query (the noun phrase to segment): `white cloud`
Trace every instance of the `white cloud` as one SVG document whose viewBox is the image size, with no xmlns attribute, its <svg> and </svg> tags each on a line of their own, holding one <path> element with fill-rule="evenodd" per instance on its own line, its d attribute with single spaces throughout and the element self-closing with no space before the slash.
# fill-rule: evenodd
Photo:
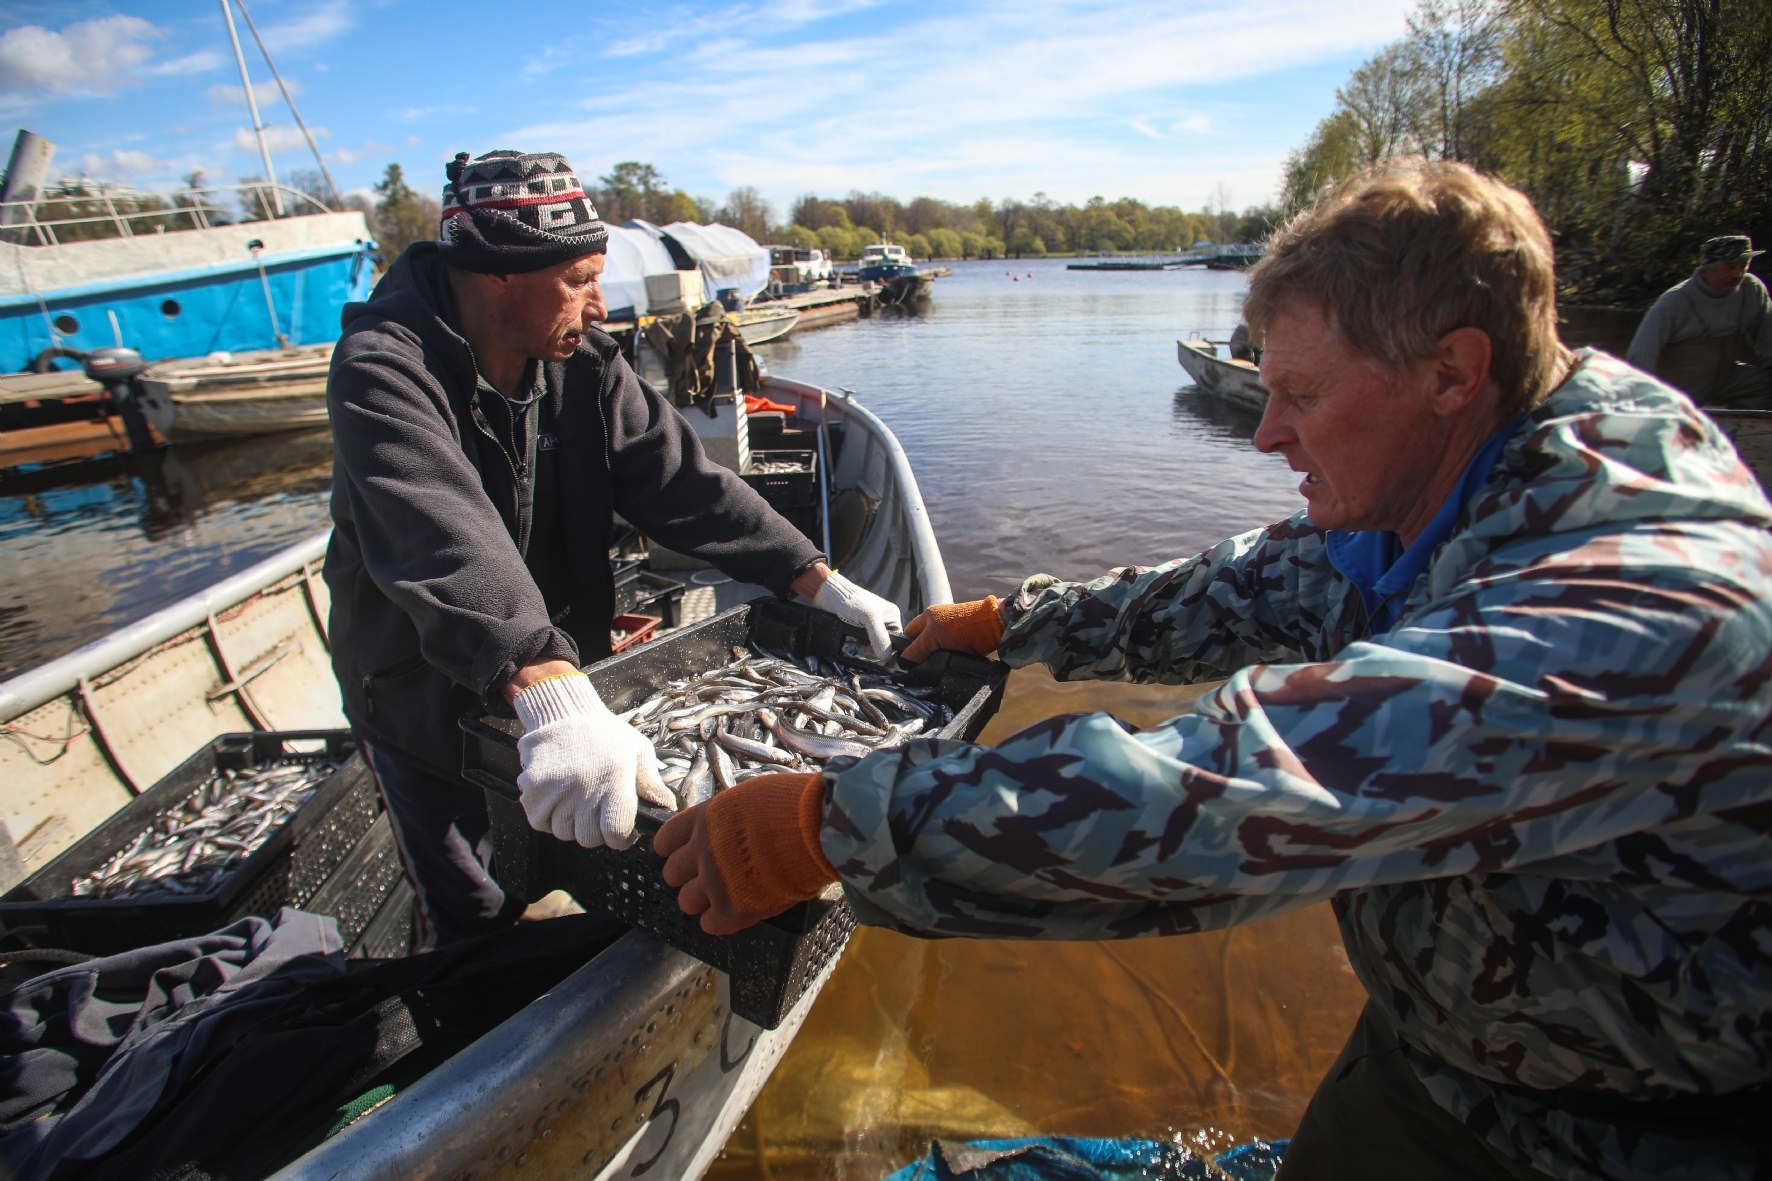
<svg viewBox="0 0 1772 1181">
<path fill-rule="evenodd" d="M 220 66 L 223 60 L 222 55 L 216 50 L 202 50 L 156 64 L 146 72 L 161 76 L 182 76 L 208 72 Z"/>
<path fill-rule="evenodd" d="M 245 90 L 240 85 L 216 84 L 205 90 L 205 97 L 213 104 L 220 106 L 243 106 Z M 281 100 L 281 94 L 275 80 L 266 80 L 253 82 L 252 88 L 254 97 L 259 106 L 263 108 Z M 300 93 L 300 83 L 293 79 L 284 79 L 292 95 Z"/>
<path fill-rule="evenodd" d="M 73 23 L 58 32 L 35 25 L 18 26 L 0 34 L 0 90 L 29 93 L 74 94 L 109 94 L 132 77 L 135 68 L 146 62 L 153 52 L 147 43 L 161 37 L 160 31 L 147 20 L 134 16 L 116 15 Z"/>
<path fill-rule="evenodd" d="M 1209 134 L 1215 130 L 1212 118 L 1197 114 L 1170 120 L 1166 131 L 1157 129 L 1146 116 L 1136 116 L 1129 121 L 1129 126 L 1140 134 L 1151 138 L 1162 139 Z"/>
<path fill-rule="evenodd" d="M 264 38 L 270 48 L 278 52 L 305 49 L 322 44 L 347 31 L 355 25 L 355 17 L 347 0 L 326 0 L 296 19 L 264 30 Z"/>
<path fill-rule="evenodd" d="M 271 123 L 265 127 L 265 140 L 270 151 L 275 154 L 298 150 L 307 151 L 307 143 L 298 128 Z M 237 151 L 251 155 L 258 154 L 258 139 L 250 128 L 236 127 L 233 137 L 233 146 Z M 309 127 L 310 131 L 317 141 L 331 136 L 329 130 L 323 127 Z"/>
<path fill-rule="evenodd" d="M 588 174 L 624 157 L 654 160 L 666 172 L 712 172 L 722 185 L 757 184 L 780 206 L 799 192 L 869 189 L 961 199 L 976 199 L 982 181 L 997 195 L 1047 190 L 1058 200 L 1083 200 L 1101 190 L 1190 205 L 1221 179 L 1244 194 L 1272 193 L 1286 147 L 1269 142 L 1254 148 L 1237 112 L 1254 106 L 1240 82 L 1368 50 L 1400 34 L 1409 0 L 1350 7 L 1309 0 L 1136 0 L 1117 9 L 1110 21 L 1084 0 L 993 0 L 858 35 L 790 38 L 767 36 L 742 23 L 712 27 L 693 15 L 664 33 L 620 43 L 611 51 L 639 57 L 617 75 L 586 69 L 580 118 L 558 118 L 500 130 L 498 140 L 564 151 Z M 1162 142 L 1205 137 L 1211 146 L 1179 152 Z M 1200 94 L 1227 96 L 1211 115 L 1196 111 Z M 799 86 L 760 86 L 759 78 L 803 78 Z M 670 149 L 661 153 L 655 132 L 670 127 Z"/>
<path fill-rule="evenodd" d="M 654 23 L 645 31 L 608 45 L 603 52 L 618 57 L 657 52 L 673 44 L 705 37 L 711 33 L 726 34 L 736 28 L 744 28 L 750 36 L 793 30 L 825 19 L 876 6 L 884 0 L 764 0 L 760 3 L 740 3 L 716 11 L 682 16 L 670 23 Z"/>
<path fill-rule="evenodd" d="M 81 171 L 83 175 L 106 180 L 130 180 L 142 175 L 162 171 L 167 163 L 158 157 L 144 151 L 116 149 L 107 156 L 96 153 L 84 153 L 81 162 Z"/>
<path fill-rule="evenodd" d="M 479 108 L 474 105 L 450 104 L 409 107 L 395 113 L 394 117 L 404 121 L 415 121 L 441 115 L 460 115 L 477 113 Z"/>
</svg>

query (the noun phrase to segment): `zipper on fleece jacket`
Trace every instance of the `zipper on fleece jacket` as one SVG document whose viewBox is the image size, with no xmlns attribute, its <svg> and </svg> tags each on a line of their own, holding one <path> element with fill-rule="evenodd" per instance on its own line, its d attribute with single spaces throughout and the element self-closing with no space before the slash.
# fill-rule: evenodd
<svg viewBox="0 0 1772 1181">
<path fill-rule="evenodd" d="M 521 461 L 512 459 L 509 451 L 490 427 L 480 403 L 481 386 L 491 389 L 505 404 L 513 425 L 513 444 L 517 444 L 516 431 L 518 416 L 510 402 L 484 379 L 472 346 L 464 337 L 461 341 L 467 350 L 474 370 L 474 387 L 472 393 L 472 416 L 477 430 L 494 443 L 510 470 L 516 495 L 517 536 L 514 540 L 520 555 L 526 558 L 533 517 L 533 475 L 535 452 L 535 425 L 527 411 L 540 401 L 539 393 L 525 406 L 522 418 L 523 439 L 521 445 L 525 459 Z M 536 377 L 542 379 L 541 363 L 536 361 Z"/>
</svg>

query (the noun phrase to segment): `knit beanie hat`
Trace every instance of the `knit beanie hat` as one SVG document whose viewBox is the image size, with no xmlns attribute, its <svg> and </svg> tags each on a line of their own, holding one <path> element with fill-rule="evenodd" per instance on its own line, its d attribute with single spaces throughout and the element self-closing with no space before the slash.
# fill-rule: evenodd
<svg viewBox="0 0 1772 1181">
<path fill-rule="evenodd" d="M 504 274 L 531 272 L 607 249 L 608 232 L 568 162 L 559 153 L 521 153 L 500 149 L 471 160 L 461 152 L 445 167 L 449 182 L 443 190 L 439 253 L 447 264 L 470 272 Z"/>
</svg>

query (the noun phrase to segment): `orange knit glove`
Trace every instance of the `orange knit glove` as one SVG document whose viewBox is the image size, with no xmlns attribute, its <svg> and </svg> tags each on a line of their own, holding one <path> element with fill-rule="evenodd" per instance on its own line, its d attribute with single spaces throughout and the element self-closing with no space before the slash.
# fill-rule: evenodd
<svg viewBox="0 0 1772 1181">
<path fill-rule="evenodd" d="M 769 774 L 751 778 L 672 818 L 658 831 L 653 850 L 665 858 L 665 882 L 679 891 L 679 907 L 688 915 L 701 915 L 702 930 L 715 935 L 731 934 L 819 894 L 839 877 L 822 851 L 819 839 L 823 821 L 823 777 L 819 772 Z"/>
<path fill-rule="evenodd" d="M 905 632 L 916 639 L 900 657 L 908 663 L 919 663 L 939 649 L 949 649 L 980 656 L 987 655 L 999 646 L 1004 629 L 998 599 L 994 596 L 971 602 L 933 606 L 906 624 Z"/>
</svg>

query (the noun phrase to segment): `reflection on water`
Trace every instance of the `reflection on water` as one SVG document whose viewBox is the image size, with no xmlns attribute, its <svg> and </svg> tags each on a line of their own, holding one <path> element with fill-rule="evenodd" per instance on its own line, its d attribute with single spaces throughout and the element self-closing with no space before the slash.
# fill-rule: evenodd
<svg viewBox="0 0 1772 1181">
<path fill-rule="evenodd" d="M 1177 1139 L 1213 1152 L 1252 1138 L 1287 1137 L 1347 1036 L 1363 999 L 1326 905 L 1228 931 L 1107 943 L 1033 943 L 984 940 L 920 941 L 875 928 L 858 931 L 799 1035 L 708 1176 L 715 1181 L 872 1181 L 924 1152 L 929 1142 L 1052 1134 Z"/>
<path fill-rule="evenodd" d="M 332 458 L 330 431 L 323 429 L 255 438 L 179 445 L 144 456 L 105 456 L 89 460 L 0 470 L 0 677 L 40 664 L 226 577 L 325 527 Z"/>
<path fill-rule="evenodd" d="M 759 347 L 771 372 L 831 387 L 849 387 L 893 429 L 911 458 L 958 597 L 1001 593 L 1032 572 L 1087 578 L 1126 563 L 1149 564 L 1196 552 L 1222 538 L 1281 518 L 1303 504 L 1282 458 L 1257 455 L 1248 444 L 1254 425 L 1193 393 L 1175 394 L 1189 380 L 1176 359 L 1175 339 L 1197 329 L 1224 335 L 1238 322 L 1246 279 L 1233 271 L 1113 272 L 1068 271 L 1061 260 L 956 263 L 953 276 L 937 280 L 932 306 L 921 316 L 859 321 Z"/>
<path fill-rule="evenodd" d="M 1559 329 L 1562 339 L 1572 347 L 1590 346 L 1623 358 L 1643 314 L 1641 311 L 1602 307 L 1566 307 L 1559 307 Z"/>
</svg>

